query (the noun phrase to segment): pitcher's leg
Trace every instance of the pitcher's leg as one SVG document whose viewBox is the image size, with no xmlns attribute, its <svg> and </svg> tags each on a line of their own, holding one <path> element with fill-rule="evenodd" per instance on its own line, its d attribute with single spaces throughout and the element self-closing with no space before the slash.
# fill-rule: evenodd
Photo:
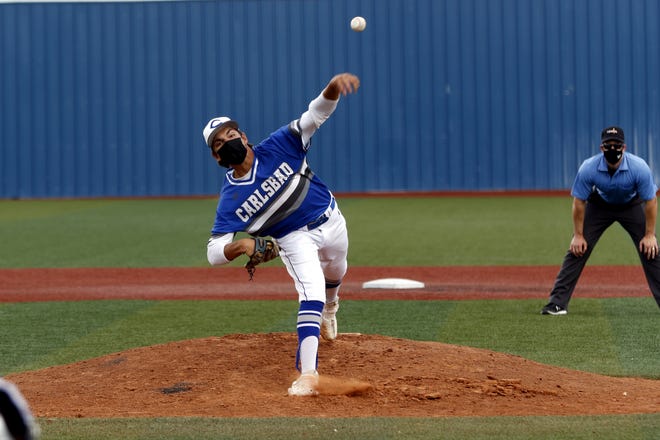
<svg viewBox="0 0 660 440">
<path fill-rule="evenodd" d="M 277 241 L 280 248 L 280 255 L 281 259 L 285 265 L 290 276 L 294 282 L 296 290 L 299 296 L 299 301 L 318 301 L 325 302 L 325 282 L 324 275 L 319 258 L 317 239 L 310 233 L 303 231 L 295 231 Z"/>
<path fill-rule="evenodd" d="M 325 299 L 325 282 L 319 259 L 317 244 L 313 234 L 302 230 L 293 232 L 279 239 L 280 254 L 289 274 L 294 281 L 299 300 L 299 308 L 296 327 L 298 338 L 298 346 L 296 356 L 296 367 L 301 373 L 297 380 L 293 382 L 288 391 L 289 395 L 296 396 L 309 396 L 317 394 L 318 376 L 317 370 L 318 352 L 321 323 L 321 316 Z"/>
<path fill-rule="evenodd" d="M 320 228 L 322 236 L 318 254 L 325 280 L 328 285 L 326 292 L 327 300 L 334 300 L 338 295 L 338 287 L 342 280 L 347 270 L 348 237 L 345 220 L 338 207 L 333 213 L 330 219 Z"/>
<path fill-rule="evenodd" d="M 322 242 L 319 251 L 319 256 L 325 280 L 326 303 L 323 310 L 322 318 L 321 335 L 325 340 L 332 341 L 336 339 L 338 332 L 338 328 L 336 314 L 339 308 L 339 294 L 340 286 L 347 269 L 348 238 L 345 221 L 338 208 L 327 223 L 322 228 Z"/>
</svg>

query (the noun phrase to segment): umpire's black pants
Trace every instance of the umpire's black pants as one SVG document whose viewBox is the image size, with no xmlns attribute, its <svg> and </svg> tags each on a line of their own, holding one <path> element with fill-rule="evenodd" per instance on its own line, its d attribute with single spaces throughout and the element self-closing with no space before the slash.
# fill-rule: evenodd
<svg viewBox="0 0 660 440">
<path fill-rule="evenodd" d="M 587 243 L 587 249 L 584 255 L 580 257 L 574 255 L 568 250 L 551 292 L 549 301 L 566 309 L 582 271 L 588 259 L 605 230 L 615 222 L 620 223 L 630 236 L 637 250 L 650 289 L 659 307 L 660 307 L 660 256 L 650 260 L 639 251 L 639 244 L 645 233 L 646 224 L 645 213 L 645 204 L 638 201 L 627 205 L 614 205 L 608 204 L 601 200 L 595 201 L 591 199 L 586 203 L 583 233 L 584 237 Z"/>
</svg>

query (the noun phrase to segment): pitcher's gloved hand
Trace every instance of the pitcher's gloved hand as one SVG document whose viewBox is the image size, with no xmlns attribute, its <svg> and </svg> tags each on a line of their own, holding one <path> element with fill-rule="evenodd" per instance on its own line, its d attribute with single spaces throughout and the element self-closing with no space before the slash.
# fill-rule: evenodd
<svg viewBox="0 0 660 440">
<path fill-rule="evenodd" d="M 261 237 L 254 237 L 255 245 L 254 252 L 249 257 L 249 259 L 245 266 L 247 270 L 251 281 L 252 279 L 257 265 L 270 261 L 279 256 L 279 247 L 271 240 L 265 239 Z"/>
</svg>

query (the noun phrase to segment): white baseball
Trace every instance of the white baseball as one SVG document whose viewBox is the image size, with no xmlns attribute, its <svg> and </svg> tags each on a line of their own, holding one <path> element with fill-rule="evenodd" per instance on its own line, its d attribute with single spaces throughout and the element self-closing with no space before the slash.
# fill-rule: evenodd
<svg viewBox="0 0 660 440">
<path fill-rule="evenodd" d="M 351 20 L 350 25 L 352 30 L 357 32 L 361 32 L 365 30 L 366 26 L 366 21 L 363 17 L 359 16 L 356 16 Z"/>
</svg>

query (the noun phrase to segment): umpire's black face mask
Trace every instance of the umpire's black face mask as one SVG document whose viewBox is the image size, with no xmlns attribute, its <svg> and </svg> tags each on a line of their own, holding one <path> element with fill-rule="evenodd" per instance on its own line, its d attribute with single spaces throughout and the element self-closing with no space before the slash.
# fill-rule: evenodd
<svg viewBox="0 0 660 440">
<path fill-rule="evenodd" d="M 622 157 L 624 148 L 624 144 L 602 144 L 603 152 L 605 158 L 608 163 L 613 165 L 619 162 Z"/>
<path fill-rule="evenodd" d="M 244 146 L 241 138 L 239 137 L 226 141 L 218 150 L 216 154 L 219 158 L 218 163 L 221 167 L 227 168 L 231 165 L 236 165 L 240 164 L 244 161 L 247 154 L 247 148 Z"/>
</svg>

